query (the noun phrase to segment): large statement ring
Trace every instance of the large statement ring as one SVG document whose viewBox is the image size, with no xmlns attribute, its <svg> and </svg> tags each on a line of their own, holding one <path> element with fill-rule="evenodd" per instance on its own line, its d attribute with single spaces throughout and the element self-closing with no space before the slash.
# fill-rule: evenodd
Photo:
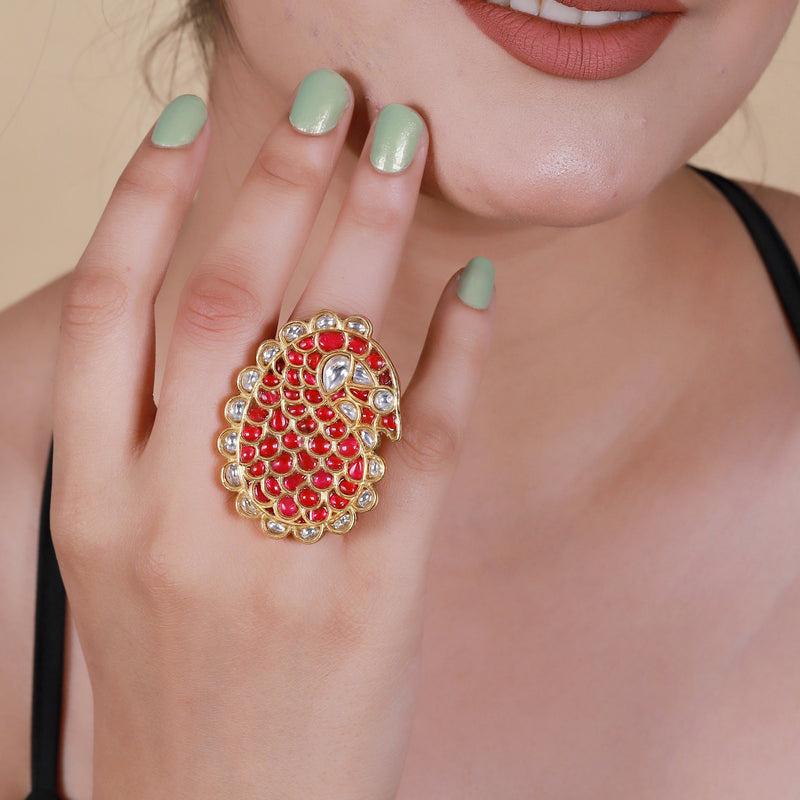
<svg viewBox="0 0 800 800">
<path fill-rule="evenodd" d="M 352 528 L 359 514 L 375 507 L 379 498 L 375 484 L 384 476 L 384 460 L 375 453 L 382 435 L 397 441 L 401 435 L 399 408 L 400 389 L 396 372 L 384 350 L 371 338 L 372 326 L 367 318 L 354 316 L 343 318 L 330 311 L 321 311 L 307 321 L 292 320 L 282 327 L 277 338 L 265 341 L 258 347 L 255 366 L 248 366 L 237 375 L 239 394 L 228 401 L 224 411 L 229 426 L 219 436 L 218 449 L 227 460 L 221 472 L 223 486 L 237 495 L 235 505 L 240 516 L 260 520 L 263 531 L 272 538 L 293 537 L 308 544 L 318 541 L 327 531 L 343 534 Z"/>
</svg>

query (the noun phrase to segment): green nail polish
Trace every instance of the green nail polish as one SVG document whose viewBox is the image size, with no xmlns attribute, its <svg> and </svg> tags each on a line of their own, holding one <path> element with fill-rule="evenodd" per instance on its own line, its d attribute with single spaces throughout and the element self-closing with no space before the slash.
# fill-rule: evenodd
<svg viewBox="0 0 800 800">
<path fill-rule="evenodd" d="M 349 102 L 349 95 L 346 81 L 340 74 L 328 69 L 319 69 L 308 74 L 299 86 L 289 118 L 290 124 L 298 131 L 315 135 L 323 134 L 333 129 Z"/>
<path fill-rule="evenodd" d="M 192 94 L 186 94 L 178 97 L 165 107 L 160 116 L 152 133 L 151 140 L 153 144 L 163 147 L 172 148 L 184 146 L 192 142 L 203 127 L 207 118 L 207 111 L 206 106 L 202 99 Z"/>
<path fill-rule="evenodd" d="M 370 154 L 370 161 L 378 171 L 388 173 L 398 173 L 405 169 L 412 161 L 417 148 L 424 124 L 420 115 L 405 105 L 393 103 L 383 107 L 377 118 Z"/>
<path fill-rule="evenodd" d="M 457 291 L 459 298 L 467 305 L 480 310 L 485 310 L 488 306 L 492 296 L 494 284 L 494 265 L 489 259 L 482 257 L 476 257 L 471 259 L 459 277 Z"/>
</svg>

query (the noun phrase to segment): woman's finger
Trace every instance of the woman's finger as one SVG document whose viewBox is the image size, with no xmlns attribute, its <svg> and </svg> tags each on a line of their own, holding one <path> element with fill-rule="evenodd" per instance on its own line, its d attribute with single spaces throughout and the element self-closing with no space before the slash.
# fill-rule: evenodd
<svg viewBox="0 0 800 800">
<path fill-rule="evenodd" d="M 209 136 L 204 102 L 191 94 L 176 98 L 163 112 L 151 134 L 146 137 L 121 175 L 93 235 L 74 272 L 63 303 L 61 333 L 56 370 L 54 433 L 59 461 L 92 453 L 94 475 L 101 476 L 117 469 L 141 443 L 149 428 L 153 412 L 153 304 L 185 215 L 195 193 L 208 149 Z M 68 474 L 82 474 L 81 469 L 70 469 Z"/>
<path fill-rule="evenodd" d="M 168 357 L 154 434 L 171 436 L 169 429 L 185 416 L 186 398 L 191 398 L 195 423 L 211 438 L 195 437 L 205 453 L 219 423 L 219 404 L 231 391 L 234 372 L 253 362 L 256 344 L 275 327 L 285 288 L 307 242 L 343 145 L 352 112 L 352 92 L 343 77 L 329 70 L 318 70 L 307 76 L 298 88 L 291 113 L 282 118 L 270 133 L 237 196 L 228 223 L 189 278 L 182 293 Z"/>
<path fill-rule="evenodd" d="M 422 118 L 409 107 L 394 103 L 383 108 L 377 118 L 363 150 L 327 248 L 292 316 L 296 319 L 305 319 L 325 307 L 347 316 L 353 314 L 369 317 L 378 330 L 396 273 L 405 239 L 413 217 L 428 149 L 428 134 Z"/>
<path fill-rule="evenodd" d="M 375 563 L 392 565 L 393 574 L 416 580 L 424 569 L 439 516 L 444 510 L 443 503 L 463 440 L 467 433 L 472 408 L 489 350 L 493 321 L 494 266 L 487 258 L 474 258 L 447 286 L 437 306 L 417 369 L 401 401 L 402 439 L 381 448 L 380 454 L 385 462 L 385 478 L 376 485 L 381 504 L 346 537 L 349 553 Z"/>
</svg>

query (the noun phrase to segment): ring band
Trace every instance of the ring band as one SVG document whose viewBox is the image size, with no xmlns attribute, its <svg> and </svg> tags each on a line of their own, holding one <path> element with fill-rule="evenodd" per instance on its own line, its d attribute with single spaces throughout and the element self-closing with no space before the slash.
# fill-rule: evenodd
<svg viewBox="0 0 800 800">
<path fill-rule="evenodd" d="M 352 529 L 359 515 L 375 507 L 379 499 L 375 485 L 384 475 L 385 461 L 375 453 L 382 436 L 395 441 L 400 438 L 399 383 L 395 369 L 382 347 L 372 338 L 372 323 L 361 316 L 342 317 L 325 309 L 308 320 L 287 321 L 276 338 L 265 341 L 258 347 L 255 366 L 248 366 L 238 374 L 238 392 L 225 406 L 226 429 L 218 436 L 218 450 L 227 460 L 221 471 L 222 486 L 236 494 L 235 508 L 242 517 L 260 520 L 263 532 L 274 539 L 291 535 L 304 543 L 318 542 L 327 531 L 342 534 Z"/>
</svg>

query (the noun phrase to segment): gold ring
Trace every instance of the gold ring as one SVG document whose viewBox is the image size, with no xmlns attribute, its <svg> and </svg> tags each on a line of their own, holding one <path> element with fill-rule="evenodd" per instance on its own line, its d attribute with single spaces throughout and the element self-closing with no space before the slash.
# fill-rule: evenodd
<svg viewBox="0 0 800 800">
<path fill-rule="evenodd" d="M 291 320 L 282 327 L 277 337 L 259 344 L 255 365 L 242 369 L 237 378 L 239 393 L 226 402 L 225 416 L 228 427 L 218 436 L 218 450 L 227 460 L 221 471 L 222 486 L 236 494 L 235 508 L 242 517 L 260 520 L 263 532 L 274 539 L 291 535 L 305 543 L 318 542 L 326 532 L 343 534 L 352 529 L 359 515 L 374 508 L 379 500 L 375 484 L 384 476 L 385 462 L 375 453 L 383 436 L 396 442 L 401 434 L 399 405 L 400 389 L 396 370 L 380 345 L 372 337 L 372 322 L 361 316 L 342 317 L 325 309 L 308 320 Z"/>
</svg>

